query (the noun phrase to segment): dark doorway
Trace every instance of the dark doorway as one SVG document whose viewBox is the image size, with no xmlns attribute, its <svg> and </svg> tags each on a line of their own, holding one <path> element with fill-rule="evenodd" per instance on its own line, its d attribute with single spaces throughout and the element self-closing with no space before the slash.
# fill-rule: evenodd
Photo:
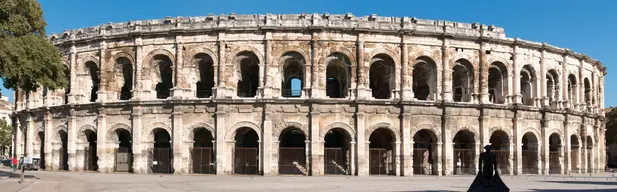
<svg viewBox="0 0 617 192">
<path fill-rule="evenodd" d="M 426 129 L 424 129 L 417 132 L 413 137 L 414 141 L 413 148 L 413 168 L 414 174 L 419 175 L 429 175 L 434 174 L 435 176 L 438 172 L 436 164 L 436 152 L 435 154 L 436 141 L 437 139 L 432 132 Z"/>
<path fill-rule="evenodd" d="M 208 98 L 212 96 L 212 89 L 214 86 L 214 74 L 213 59 L 209 55 L 204 53 L 201 53 L 194 56 L 194 65 L 198 67 L 199 71 L 199 80 L 196 86 L 197 87 L 196 94 L 197 98 Z"/>
<path fill-rule="evenodd" d="M 562 146 L 560 136 L 556 133 L 554 133 L 550 135 L 549 140 L 549 165 L 550 163 L 549 172 L 551 174 L 560 174 L 561 172 L 561 154 Z"/>
<path fill-rule="evenodd" d="M 207 174 L 214 174 L 215 172 L 214 162 L 213 139 L 211 132 L 204 128 L 198 128 L 194 130 L 194 136 L 193 141 L 194 139 L 193 148 L 191 149 L 192 169 L 192 173 Z"/>
<path fill-rule="evenodd" d="M 46 164 L 45 151 L 45 143 L 44 132 L 40 131 L 42 132 L 38 132 L 38 138 L 40 145 L 39 151 L 39 155 L 41 160 L 40 161 L 40 168 L 42 169 L 46 169 L 45 162 Z M 2 152 L 4 152 L 3 150 Z"/>
<path fill-rule="evenodd" d="M 475 169 L 476 166 L 474 164 L 476 158 L 475 155 L 475 143 L 474 136 L 472 132 L 466 130 L 462 130 L 457 133 L 454 138 L 454 174 L 476 174 Z"/>
<path fill-rule="evenodd" d="M 395 175 L 394 166 L 394 150 L 393 152 L 394 137 L 391 131 L 386 128 L 377 128 L 371 135 L 369 139 L 370 143 L 369 146 L 369 175 Z"/>
<path fill-rule="evenodd" d="M 157 98 L 160 99 L 164 99 L 169 97 L 170 95 L 170 90 L 173 86 L 173 75 L 172 62 L 169 57 L 168 57 L 164 55 L 156 55 L 152 58 L 155 60 L 157 68 L 159 73 L 160 79 L 155 80 L 155 82 L 160 82 L 156 85 L 155 89 L 157 94 Z"/>
<path fill-rule="evenodd" d="M 125 129 L 118 129 L 114 132 L 117 136 L 118 140 L 118 148 L 116 149 L 115 158 L 115 168 L 114 168 L 116 172 L 132 172 L 132 137 L 129 131 Z"/>
<path fill-rule="evenodd" d="M 344 129 L 336 128 L 327 132 L 325 137 L 324 150 L 324 157 L 325 161 L 324 163 L 325 169 L 325 174 L 350 174 L 350 161 L 349 163 L 350 155 L 350 138 Z"/>
<path fill-rule="evenodd" d="M 85 134 L 87 139 L 88 145 L 84 150 L 84 156 L 85 154 L 84 161 L 84 169 L 87 170 L 91 171 L 95 171 L 99 168 L 97 163 L 98 159 L 97 154 L 97 137 L 95 132 L 90 130 L 87 130 L 83 133 Z"/>
<path fill-rule="evenodd" d="M 68 140 L 67 142 L 68 137 L 67 133 L 63 130 L 61 130 L 60 129 L 59 134 L 61 141 L 61 147 L 59 151 L 60 158 L 59 159 L 59 169 L 62 170 L 69 170 L 68 159 Z"/>
<path fill-rule="evenodd" d="M 160 173 L 169 174 L 173 173 L 172 156 L 173 155 L 171 147 L 171 136 L 165 129 L 157 128 L 153 130 L 154 136 L 154 147 L 150 151 L 150 166 L 153 173 Z"/>
<path fill-rule="evenodd" d="M 237 97 L 254 97 L 257 95 L 257 91 L 259 86 L 259 60 L 257 56 L 253 53 L 248 51 L 244 51 L 237 54 L 235 61 L 238 62 L 236 67 L 238 76 L 237 89 Z"/>
<path fill-rule="evenodd" d="M 234 174 L 248 174 L 255 175 L 259 174 L 259 139 L 258 135 L 256 131 L 252 129 L 247 127 L 243 127 L 236 131 L 235 139 L 234 156 L 234 162 L 233 166 Z"/>
<path fill-rule="evenodd" d="M 500 173 L 507 174 L 509 174 L 508 168 L 509 164 L 509 156 L 510 158 L 509 149 L 509 142 L 508 135 L 503 131 L 499 130 L 492 133 L 491 137 L 490 137 L 489 141 L 491 144 L 493 150 L 491 151 L 495 153 L 497 157 L 498 167 L 500 169 Z"/>
<path fill-rule="evenodd" d="M 537 138 L 533 133 L 529 132 L 528 132 L 523 135 L 522 142 L 522 173 L 525 174 L 538 174 L 539 167 L 538 164 L 538 156 L 539 146 Z"/>
<path fill-rule="evenodd" d="M 289 174 L 306 175 L 308 170 L 306 162 L 306 145 L 305 141 L 306 137 L 302 131 L 298 129 L 293 127 L 289 127 L 282 131 L 280 136 L 279 151 L 279 159 L 278 166 L 279 174 Z"/>
</svg>

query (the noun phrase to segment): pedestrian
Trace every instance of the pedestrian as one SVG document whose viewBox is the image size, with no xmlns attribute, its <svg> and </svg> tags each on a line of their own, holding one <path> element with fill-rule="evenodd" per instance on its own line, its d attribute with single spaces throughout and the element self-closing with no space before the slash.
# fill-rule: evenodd
<svg viewBox="0 0 617 192">
<path fill-rule="evenodd" d="M 18 164 L 17 159 L 15 156 L 12 160 L 13 173 L 14 172 L 15 172 L 17 168 L 17 162 Z"/>
</svg>

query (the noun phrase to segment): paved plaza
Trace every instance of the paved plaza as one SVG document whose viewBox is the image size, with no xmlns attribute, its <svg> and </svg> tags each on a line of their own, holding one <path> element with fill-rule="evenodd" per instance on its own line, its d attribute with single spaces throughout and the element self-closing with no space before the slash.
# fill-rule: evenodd
<svg viewBox="0 0 617 192">
<path fill-rule="evenodd" d="M 54 191 L 63 192 L 83 191 L 102 192 L 112 192 L 129 191 L 133 192 L 202 191 L 320 191 L 455 191 L 465 191 L 474 178 L 470 176 L 450 176 L 446 177 L 428 176 L 398 177 L 376 176 L 357 177 L 335 176 L 311 177 L 289 176 L 264 177 L 238 176 L 183 175 L 151 175 L 62 172 L 32 171 L 26 173 L 27 178 L 25 184 L 19 184 L 19 175 L 11 173 L 9 169 L 0 169 L 0 191 L 7 192 L 19 191 L 24 192 L 50 192 Z M 557 176 L 520 176 L 516 177 L 504 176 L 503 179 L 512 191 L 617 191 L 617 179 L 611 173 L 603 173 L 589 177 L 589 175 Z"/>
</svg>

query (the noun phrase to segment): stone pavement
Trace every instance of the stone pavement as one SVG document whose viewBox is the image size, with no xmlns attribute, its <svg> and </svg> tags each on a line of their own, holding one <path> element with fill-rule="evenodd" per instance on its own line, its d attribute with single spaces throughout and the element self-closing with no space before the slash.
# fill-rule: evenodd
<svg viewBox="0 0 617 192">
<path fill-rule="evenodd" d="M 25 184 L 19 184 L 19 174 L 10 174 L 8 169 L 0 169 L 0 191 L 7 192 L 17 191 L 24 192 L 55 192 L 79 192 L 83 191 L 104 192 L 122 192 L 126 191 L 137 192 L 215 191 L 337 191 L 466 191 L 473 179 L 473 176 L 450 176 L 446 177 L 426 176 L 400 177 L 377 176 L 359 177 L 333 176 L 316 177 L 284 176 L 272 177 L 185 175 L 180 176 L 172 175 L 149 175 L 89 173 L 73 172 L 54 172 L 40 171 L 26 172 L 27 178 Z M 548 177 L 544 176 L 502 176 L 512 191 L 587 191 L 591 192 L 610 191 L 617 191 L 617 178 L 609 174 L 596 174 L 592 177 L 585 175 Z"/>
</svg>

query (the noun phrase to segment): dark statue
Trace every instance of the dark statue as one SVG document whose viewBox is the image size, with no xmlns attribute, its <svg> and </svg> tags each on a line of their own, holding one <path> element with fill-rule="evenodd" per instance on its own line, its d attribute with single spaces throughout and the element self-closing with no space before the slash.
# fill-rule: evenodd
<svg viewBox="0 0 617 192">
<path fill-rule="evenodd" d="M 480 154 L 478 168 L 479 166 L 479 171 L 476 177 L 470 187 L 468 191 L 469 192 L 509 192 L 510 190 L 500 178 L 497 169 L 497 159 L 496 154 L 491 152 L 492 146 L 488 145 L 483 148 L 487 151 Z"/>
</svg>

